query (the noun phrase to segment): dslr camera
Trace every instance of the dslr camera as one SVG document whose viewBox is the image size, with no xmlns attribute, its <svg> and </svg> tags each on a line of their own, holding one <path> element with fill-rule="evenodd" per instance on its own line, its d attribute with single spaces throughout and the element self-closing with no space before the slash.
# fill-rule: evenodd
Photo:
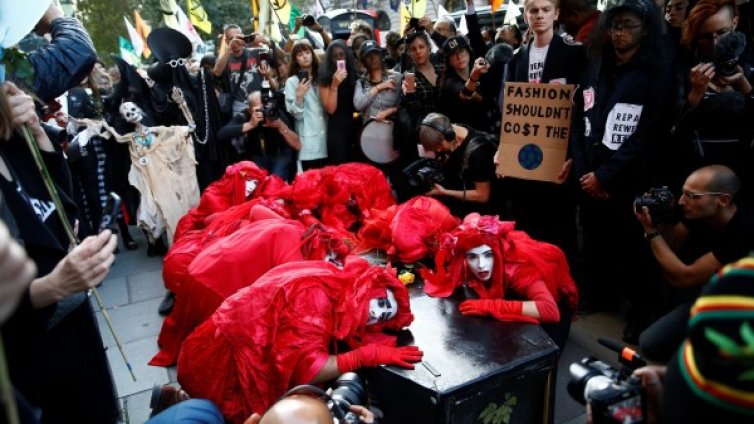
<svg viewBox="0 0 754 424">
<path fill-rule="evenodd" d="M 311 26 L 315 24 L 315 19 L 313 15 L 311 15 L 305 14 L 307 15 L 303 15 L 301 21 L 303 25 L 307 27 Z"/>
<path fill-rule="evenodd" d="M 651 219 L 654 224 L 672 224 L 674 221 L 674 214 L 675 200 L 673 194 L 666 186 L 656 188 L 650 188 L 647 194 L 641 196 L 637 196 L 635 200 L 635 207 L 638 212 L 642 207 L 647 206 Z"/>
<path fill-rule="evenodd" d="M 277 99 L 267 91 L 263 91 L 262 97 L 262 101 L 263 105 L 261 111 L 263 115 L 266 120 L 274 121 L 280 118 L 280 111 L 278 105 Z"/>
<path fill-rule="evenodd" d="M 367 400 L 367 393 L 362 380 L 356 373 L 349 372 L 343 374 L 333 383 L 330 398 L 327 405 L 335 419 L 340 423 L 344 423 L 353 424 L 362 422 L 357 415 L 350 410 L 351 405 L 364 405 Z"/>
<path fill-rule="evenodd" d="M 640 379 L 630 376 L 635 369 L 646 365 L 646 361 L 633 350 L 614 341 L 606 339 L 598 339 L 599 343 L 619 353 L 621 369 L 619 370 L 606 363 L 589 356 L 569 365 L 570 380 L 568 384 L 568 392 L 574 400 L 591 406 L 593 424 L 602 424 L 613 423 L 632 424 L 645 423 L 646 412 L 643 392 Z"/>
<path fill-rule="evenodd" d="M 744 34 L 734 31 L 730 31 L 720 37 L 714 46 L 713 55 L 713 60 L 715 71 L 724 76 L 730 76 L 735 74 L 738 68 L 740 55 L 744 52 L 746 45 L 746 38 Z"/>
<path fill-rule="evenodd" d="M 402 172 L 407 178 L 409 183 L 412 187 L 423 188 L 430 190 L 434 184 L 442 184 L 445 180 L 442 163 L 432 158 L 420 158 L 405 168 Z"/>
</svg>

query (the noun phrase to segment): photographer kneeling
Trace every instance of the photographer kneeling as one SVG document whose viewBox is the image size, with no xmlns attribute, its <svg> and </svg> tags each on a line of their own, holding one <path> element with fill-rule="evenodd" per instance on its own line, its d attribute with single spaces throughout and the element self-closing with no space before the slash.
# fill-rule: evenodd
<svg viewBox="0 0 754 424">
<path fill-rule="evenodd" d="M 494 136 L 460 124 L 452 124 L 446 116 L 438 113 L 430 113 L 422 121 L 419 128 L 419 139 L 425 152 L 434 154 L 438 161 L 442 162 L 442 181 L 430 181 L 432 188 L 426 195 L 438 197 L 456 216 L 463 217 L 472 212 L 488 215 L 491 193 L 491 185 L 495 178 L 495 169 L 493 160 L 497 147 Z"/>
<path fill-rule="evenodd" d="M 686 179 L 678 205 L 683 209 L 683 220 L 672 227 L 657 226 L 659 211 L 652 214 L 647 206 L 636 207 L 636 217 L 643 226 L 646 240 L 650 243 L 653 254 L 673 289 L 677 307 L 662 317 L 646 329 L 639 337 L 641 350 L 651 360 L 663 362 L 667 361 L 683 340 L 691 306 L 698 296 L 702 287 L 725 264 L 747 255 L 754 247 L 754 217 L 737 207 L 735 200 L 740 188 L 740 180 L 731 169 L 721 165 L 711 165 L 696 170 Z M 669 210 L 672 205 L 665 205 Z"/>
<path fill-rule="evenodd" d="M 299 137 L 290 127 L 290 123 L 276 98 L 255 90 L 248 97 L 248 108 L 235 115 L 230 122 L 220 129 L 217 136 L 219 140 L 224 141 L 243 136 L 245 149 L 242 159 L 250 159 L 259 166 L 286 181 L 290 181 L 290 165 L 293 160 L 293 151 L 300 151 L 301 145 Z"/>
</svg>

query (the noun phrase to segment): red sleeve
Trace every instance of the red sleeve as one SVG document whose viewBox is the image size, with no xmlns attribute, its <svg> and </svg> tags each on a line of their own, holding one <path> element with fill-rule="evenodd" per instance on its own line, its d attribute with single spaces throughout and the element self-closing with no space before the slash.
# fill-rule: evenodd
<svg viewBox="0 0 754 424">
<path fill-rule="evenodd" d="M 523 294 L 527 300 L 534 301 L 540 316 L 540 322 L 545 323 L 560 322 L 560 317 L 559 310 L 555 301 L 552 295 L 545 284 L 541 279 L 526 285 Z"/>
</svg>

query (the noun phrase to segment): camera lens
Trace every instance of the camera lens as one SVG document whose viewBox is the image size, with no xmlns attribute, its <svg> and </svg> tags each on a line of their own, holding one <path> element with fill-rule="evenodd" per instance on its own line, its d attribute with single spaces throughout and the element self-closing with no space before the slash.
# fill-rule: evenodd
<svg viewBox="0 0 754 424">
<path fill-rule="evenodd" d="M 302 24 L 306 26 L 309 26 L 314 25 L 315 21 L 314 17 L 311 15 L 304 15 L 302 18 Z"/>
</svg>

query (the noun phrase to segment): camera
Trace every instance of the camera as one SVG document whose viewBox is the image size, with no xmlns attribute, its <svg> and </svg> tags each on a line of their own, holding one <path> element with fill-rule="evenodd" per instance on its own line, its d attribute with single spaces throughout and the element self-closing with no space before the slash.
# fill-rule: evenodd
<svg viewBox="0 0 754 424">
<path fill-rule="evenodd" d="M 247 35 L 243 35 L 244 42 L 248 44 L 253 43 L 257 36 L 257 34 L 249 34 Z"/>
<path fill-rule="evenodd" d="M 327 405 L 333 416 L 341 423 L 360 423 L 361 421 L 357 415 L 350 410 L 351 405 L 365 405 L 367 398 L 367 393 L 362 380 L 356 373 L 349 372 L 341 375 L 332 385 L 332 392 Z"/>
<path fill-rule="evenodd" d="M 302 18 L 302 24 L 305 26 L 311 26 L 315 24 L 315 19 L 313 15 L 303 15 Z"/>
<path fill-rule="evenodd" d="M 419 24 L 419 19 L 414 17 L 411 17 L 409 21 L 409 28 L 415 29 L 416 30 L 420 30 L 422 29 Z"/>
<path fill-rule="evenodd" d="M 735 31 L 731 31 L 721 36 L 714 45 L 713 56 L 713 60 L 715 72 L 724 76 L 729 76 L 734 75 L 737 71 L 739 61 L 739 57 L 745 49 L 746 45 L 746 38 L 744 34 Z"/>
<path fill-rule="evenodd" d="M 276 120 L 280 118 L 280 111 L 278 107 L 277 100 L 274 96 L 270 95 L 269 92 L 263 92 L 262 97 L 262 101 L 263 105 L 261 111 L 265 119 L 270 121 Z"/>
<path fill-rule="evenodd" d="M 605 339 L 598 339 L 599 343 L 619 353 L 621 369 L 619 370 L 606 363 L 591 357 L 587 357 L 569 366 L 570 379 L 568 385 L 568 392 L 574 400 L 591 406 L 593 424 L 619 423 L 628 424 L 645 423 L 644 397 L 640 379 L 631 376 L 632 371 L 646 365 L 646 361 L 633 350 L 614 341 Z"/>
<path fill-rule="evenodd" d="M 420 158 L 405 168 L 402 172 L 407 177 L 409 184 L 413 187 L 423 187 L 427 190 L 431 189 L 434 184 L 441 184 L 445 181 L 445 176 L 440 162 L 431 158 Z"/>
<path fill-rule="evenodd" d="M 635 207 L 638 212 L 642 207 L 646 206 L 654 224 L 669 224 L 674 222 L 674 210 L 675 202 L 673 194 L 666 186 L 656 188 L 650 188 L 647 194 L 641 196 L 637 196 L 635 200 Z"/>
</svg>

